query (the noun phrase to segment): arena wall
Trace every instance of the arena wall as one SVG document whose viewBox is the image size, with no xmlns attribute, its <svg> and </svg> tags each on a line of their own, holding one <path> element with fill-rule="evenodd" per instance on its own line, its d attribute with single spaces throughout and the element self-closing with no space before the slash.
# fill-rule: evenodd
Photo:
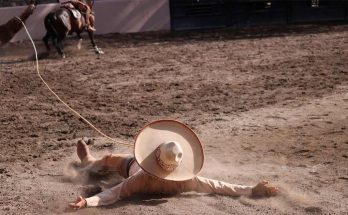
<svg viewBox="0 0 348 215">
<path fill-rule="evenodd" d="M 120 33 L 125 33 L 149 31 L 170 30 L 170 19 L 169 0 L 100 0 L 95 2 L 94 9 L 96 17 L 96 27 L 97 29 L 96 34 Z M 60 6 L 57 4 L 41 4 L 43 5 L 38 5 L 32 16 L 26 22 L 27 27 L 34 39 L 40 39 L 44 36 L 45 32 L 43 21 L 45 16 L 54 9 Z M 6 23 L 11 18 L 20 14 L 25 10 L 26 6 L 19 6 L 17 7 L 8 7 L 0 8 L 0 24 Z M 12 42 L 19 41 L 28 39 L 23 28 L 11 41 Z"/>
</svg>

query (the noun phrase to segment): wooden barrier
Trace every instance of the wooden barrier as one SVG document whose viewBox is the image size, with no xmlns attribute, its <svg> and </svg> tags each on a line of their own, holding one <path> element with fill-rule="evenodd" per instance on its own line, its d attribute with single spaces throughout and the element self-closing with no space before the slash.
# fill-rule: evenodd
<svg viewBox="0 0 348 215">
<path fill-rule="evenodd" d="M 241 25 L 248 25 L 269 24 L 283 24 L 287 23 L 288 19 L 288 6 L 286 1 L 267 1 L 226 1 L 226 10 L 227 10 L 226 14 L 228 26 Z"/>
<path fill-rule="evenodd" d="M 214 27 L 235 26 L 255 25 L 264 24 L 275 24 L 302 23 L 326 21 L 348 21 L 348 0 L 170 0 L 171 12 L 171 25 L 173 30 L 208 28 Z"/>
<path fill-rule="evenodd" d="M 172 29 L 176 30 L 191 29 L 203 28 L 220 27 L 226 26 L 224 6 L 223 2 L 220 0 L 170 0 L 171 14 L 171 18 L 172 22 L 171 23 Z"/>
<path fill-rule="evenodd" d="M 306 22 L 329 21 L 343 21 L 347 19 L 346 15 L 347 13 L 347 1 L 339 0 L 320 0 L 317 5 L 310 3 L 313 1 L 299 1 L 289 2 L 290 13 L 289 14 L 289 22 L 296 23 Z"/>
</svg>

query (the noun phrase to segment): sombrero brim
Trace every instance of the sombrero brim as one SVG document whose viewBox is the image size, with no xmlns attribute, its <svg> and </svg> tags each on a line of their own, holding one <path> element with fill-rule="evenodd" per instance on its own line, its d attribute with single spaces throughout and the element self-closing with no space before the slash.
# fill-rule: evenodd
<svg viewBox="0 0 348 215">
<path fill-rule="evenodd" d="M 136 160 L 142 169 L 149 174 L 162 179 L 173 181 L 183 181 L 191 179 L 197 175 L 202 168 L 204 160 L 204 156 L 202 144 L 195 133 L 185 125 L 177 121 L 171 120 L 160 120 L 151 123 L 145 126 L 136 137 L 134 149 L 134 155 Z M 179 166 L 173 172 L 168 172 L 162 169 L 157 163 L 155 155 L 155 150 L 160 144 L 175 140 L 183 148 L 183 157 Z"/>
</svg>

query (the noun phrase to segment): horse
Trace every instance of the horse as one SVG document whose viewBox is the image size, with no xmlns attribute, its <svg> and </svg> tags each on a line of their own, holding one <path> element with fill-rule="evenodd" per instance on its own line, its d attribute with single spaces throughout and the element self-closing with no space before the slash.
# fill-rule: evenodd
<svg viewBox="0 0 348 215">
<path fill-rule="evenodd" d="M 97 46 L 94 40 L 94 35 L 93 31 L 88 31 L 85 28 L 86 22 L 85 18 L 79 11 L 66 8 L 67 7 L 62 7 L 50 13 L 45 16 L 44 23 L 46 30 L 46 34 L 43 38 L 48 53 L 51 49 L 48 43 L 51 38 L 53 43 L 53 44 L 62 58 L 66 58 L 64 51 L 63 42 L 66 37 L 71 34 L 76 33 L 79 40 L 78 45 L 78 49 L 80 49 L 82 40 L 81 33 L 87 31 L 91 42 L 93 47 L 96 54 L 104 54 Z M 93 26 L 95 22 L 95 18 L 92 13 L 90 16 L 90 22 Z M 92 3 L 85 1 L 81 1 L 87 4 L 92 8 Z"/>
<path fill-rule="evenodd" d="M 0 25 L 0 46 L 5 44 L 10 41 L 19 30 L 23 27 L 22 22 L 25 22 L 35 9 L 35 0 L 30 0 L 29 3 L 29 4 L 25 11 L 18 17 L 14 17 L 11 19 L 6 23 L 2 25 Z"/>
</svg>

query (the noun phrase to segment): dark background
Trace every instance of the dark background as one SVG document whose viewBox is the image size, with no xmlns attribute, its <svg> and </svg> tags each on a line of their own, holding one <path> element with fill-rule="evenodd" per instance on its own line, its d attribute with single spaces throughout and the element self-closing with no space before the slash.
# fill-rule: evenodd
<svg viewBox="0 0 348 215">
<path fill-rule="evenodd" d="M 334 21 L 347 22 L 348 18 L 348 0 L 170 0 L 172 29 L 176 30 L 189 29 L 194 29 L 218 27 L 241 26 L 272 24 L 307 23 L 312 22 L 321 22 Z"/>
</svg>

